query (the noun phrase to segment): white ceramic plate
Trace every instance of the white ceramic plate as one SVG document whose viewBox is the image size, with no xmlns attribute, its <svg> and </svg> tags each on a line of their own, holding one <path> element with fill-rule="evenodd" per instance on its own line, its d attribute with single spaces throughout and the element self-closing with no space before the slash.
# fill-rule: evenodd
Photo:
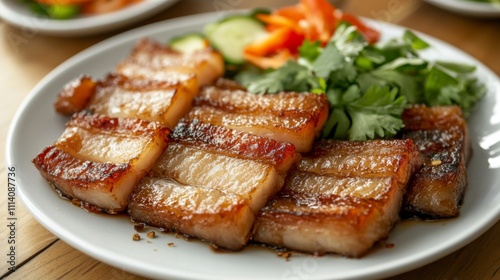
<svg viewBox="0 0 500 280">
<path fill-rule="evenodd" d="M 61 36 L 69 36 L 73 37 L 80 36 L 93 35 L 106 32 L 117 29 L 144 19 L 155 14 L 177 2 L 179 0 L 145 0 L 142 2 L 120 10 L 115 12 L 100 15 L 90 16 L 83 16 L 72 19 L 62 20 L 57 20 L 38 17 L 33 14 L 29 8 L 15 0 L 0 0 L 0 18 L 13 25 L 18 27 L 31 34 L 35 32 L 43 34 Z"/>
<path fill-rule="evenodd" d="M 486 17 L 491 18 L 496 17 L 500 17 L 500 4 L 493 4 L 489 3 L 477 2 L 465 0 L 425 0 L 425 1 L 443 9 L 460 14 L 465 15 L 477 17 Z"/>
<path fill-rule="evenodd" d="M 337 256 L 314 257 L 305 255 L 294 255 L 287 261 L 269 249 L 253 247 L 234 253 L 215 253 L 204 242 L 179 240 L 172 234 L 161 234 L 149 243 L 146 238 L 139 242 L 132 241 L 133 225 L 126 216 L 115 217 L 107 215 L 88 213 L 65 200 L 59 198 L 38 173 L 30 161 L 45 147 L 53 143 L 61 134 L 67 119 L 53 112 L 53 103 L 59 90 L 71 79 L 83 73 L 99 77 L 112 70 L 116 63 L 128 55 L 135 41 L 145 35 L 165 43 L 171 36 L 202 29 L 203 24 L 216 20 L 217 14 L 206 14 L 167 21 L 130 31 L 102 42 L 78 54 L 55 69 L 38 84 L 29 95 L 15 116 L 8 137 L 6 151 L 8 165 L 16 168 L 18 194 L 33 216 L 50 231 L 72 246 L 93 257 L 111 265 L 133 273 L 153 278 L 226 279 L 332 279 L 381 278 L 405 272 L 436 260 L 464 246 L 480 235 L 498 221 L 500 213 L 500 144 L 498 134 L 500 127 L 500 82 L 497 76 L 473 58 L 453 47 L 435 39 L 424 36 L 435 47 L 426 54 L 429 58 L 450 59 L 477 65 L 480 77 L 487 83 L 489 91 L 470 121 L 470 125 L 474 154 L 469 166 L 470 183 L 460 217 L 449 221 L 429 223 L 408 223 L 397 226 L 387 241 L 396 245 L 392 248 L 383 248 L 375 250 L 361 259 L 349 259 Z M 402 34 L 403 29 L 396 26 L 373 22 L 383 33 L 383 40 Z M 166 246 L 173 241 L 174 247 Z"/>
</svg>

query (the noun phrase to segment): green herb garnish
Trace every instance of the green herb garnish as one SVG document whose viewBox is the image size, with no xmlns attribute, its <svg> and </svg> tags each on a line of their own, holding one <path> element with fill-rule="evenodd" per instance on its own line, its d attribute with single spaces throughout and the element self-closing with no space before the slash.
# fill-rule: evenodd
<svg viewBox="0 0 500 280">
<path fill-rule="evenodd" d="M 369 45 L 355 27 L 341 22 L 335 34 L 326 46 L 322 47 L 319 43 L 305 41 L 299 50 L 299 57 L 297 61 L 290 61 L 278 69 L 262 71 L 254 68 L 241 71 L 234 78 L 249 89 L 250 93 L 269 94 L 286 91 L 325 93 L 331 105 L 329 118 L 323 129 L 322 136 L 326 138 L 353 140 L 366 140 L 380 138 L 394 137 L 403 126 L 401 115 L 406 106 L 413 104 L 425 104 L 429 106 L 457 105 L 463 109 L 465 116 L 469 114 L 472 108 L 485 93 L 485 88 L 473 74 L 475 67 L 458 63 L 442 62 L 430 62 L 420 57 L 419 52 L 429 48 L 429 44 L 408 29 L 399 40 L 392 40 L 381 46 Z"/>
</svg>

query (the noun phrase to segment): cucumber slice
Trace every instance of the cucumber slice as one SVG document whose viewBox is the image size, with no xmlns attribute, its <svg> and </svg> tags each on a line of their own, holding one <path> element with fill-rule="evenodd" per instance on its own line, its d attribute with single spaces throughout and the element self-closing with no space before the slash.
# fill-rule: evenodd
<svg viewBox="0 0 500 280">
<path fill-rule="evenodd" d="M 200 33 L 190 33 L 180 36 L 176 37 L 170 40 L 168 44 L 169 47 L 177 51 L 184 53 L 191 53 L 195 51 L 207 48 L 209 44 L 206 38 Z"/>
<path fill-rule="evenodd" d="M 245 47 L 256 40 L 267 35 L 267 32 L 262 22 L 251 16 L 238 15 L 229 17 L 217 22 L 209 24 L 205 27 L 204 31 L 211 45 L 220 52 L 226 61 L 226 62 L 234 64 L 242 64 L 245 62 L 243 52 Z"/>
</svg>

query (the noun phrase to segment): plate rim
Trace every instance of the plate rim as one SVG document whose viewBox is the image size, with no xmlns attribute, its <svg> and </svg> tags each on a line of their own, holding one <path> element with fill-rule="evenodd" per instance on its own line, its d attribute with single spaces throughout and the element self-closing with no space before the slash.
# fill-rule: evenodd
<svg viewBox="0 0 500 280">
<path fill-rule="evenodd" d="M 8 130 L 6 145 L 6 158 L 7 166 L 11 166 L 14 160 L 12 153 L 13 138 L 16 128 L 27 107 L 49 82 L 59 75 L 65 69 L 114 46 L 121 45 L 128 41 L 134 41 L 141 37 L 151 36 L 159 32 L 166 32 L 177 29 L 177 24 L 183 24 L 187 26 L 203 24 L 220 16 L 220 12 L 211 12 L 181 17 L 162 21 L 134 29 L 109 38 L 90 47 L 76 54 L 55 68 L 39 81 L 26 97 L 16 111 Z M 21 200 L 33 217 L 52 233 L 80 251 L 110 265 L 133 273 L 150 277 L 159 277 L 166 276 L 155 271 L 138 272 L 131 263 L 124 267 L 122 263 L 116 261 L 113 256 L 104 256 L 95 250 L 90 249 L 80 243 L 70 239 L 67 230 L 57 224 L 47 222 L 43 213 L 39 212 L 28 198 L 23 188 L 18 188 Z M 389 272 L 384 270 L 372 272 L 369 277 L 386 277 L 405 272 L 423 266 L 447 255 L 470 243 L 497 223 L 500 217 L 500 205 L 496 211 L 488 213 L 490 218 L 484 219 L 479 230 L 473 230 L 473 234 L 462 237 L 451 246 L 446 247 L 445 249 L 417 261 L 401 260 L 399 266 Z M 425 39 L 430 39 L 438 42 L 445 47 L 459 52 L 468 59 L 474 60 L 487 75 L 494 78 L 496 86 L 500 85 L 500 80 L 497 75 L 480 61 L 461 50 L 437 38 L 415 31 Z M 189 274 L 170 269 L 169 276 L 184 278 L 199 278 L 201 275 L 195 273 Z M 399 29 L 406 29 L 406 27 L 382 22 L 382 26 L 386 25 Z M 357 278 L 367 275 L 350 275 L 346 278 Z M 66 233 L 62 237 L 60 233 Z"/>
</svg>

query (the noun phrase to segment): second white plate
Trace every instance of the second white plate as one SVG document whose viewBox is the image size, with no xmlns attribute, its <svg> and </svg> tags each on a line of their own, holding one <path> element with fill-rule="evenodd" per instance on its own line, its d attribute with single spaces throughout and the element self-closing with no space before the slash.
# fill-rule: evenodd
<svg viewBox="0 0 500 280">
<path fill-rule="evenodd" d="M 117 11 L 100 15 L 80 17 L 64 20 L 57 20 L 44 18 L 34 15 L 28 7 L 16 0 L 0 0 L 0 17 L 10 24 L 21 28 L 26 32 L 60 36 L 68 36 L 72 37 L 93 35 L 110 31 L 132 24 L 155 14 L 179 1 L 177 0 L 144 0 L 144 1 Z"/>
<path fill-rule="evenodd" d="M 478 2 L 463 0 L 424 0 L 436 6 L 449 11 L 460 14 L 469 16 L 480 17 L 492 18 L 496 17 L 500 17 L 500 4 L 495 4 Z"/>
</svg>

